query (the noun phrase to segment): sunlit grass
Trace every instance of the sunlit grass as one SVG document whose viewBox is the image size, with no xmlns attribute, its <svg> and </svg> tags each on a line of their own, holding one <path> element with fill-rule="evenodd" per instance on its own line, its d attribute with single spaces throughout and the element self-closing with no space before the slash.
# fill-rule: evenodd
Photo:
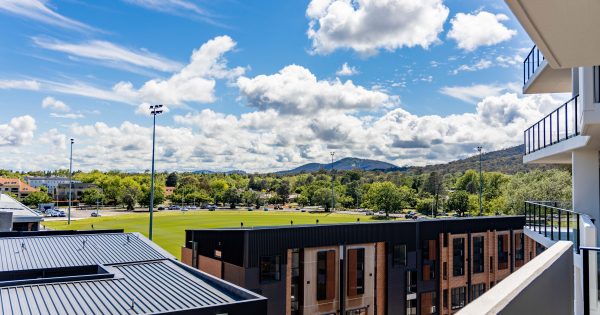
<svg viewBox="0 0 600 315">
<path fill-rule="evenodd" d="M 221 210 L 217 211 L 192 211 L 188 212 L 172 211 L 158 212 L 154 214 L 154 241 L 163 248 L 177 257 L 180 257 L 181 246 L 185 243 L 185 229 L 220 228 L 239 227 L 242 221 L 245 227 L 289 225 L 291 220 L 295 224 L 315 224 L 318 218 L 320 224 L 356 222 L 359 217 L 361 222 L 373 220 L 370 216 L 330 213 L 313 213 L 266 211 L 226 211 Z M 73 229 L 79 230 L 100 229 L 123 229 L 127 232 L 139 232 L 148 236 L 149 213 L 132 213 L 123 215 L 73 220 L 69 226 L 66 221 L 48 221 L 43 223 L 47 228 L 60 230 Z"/>
</svg>

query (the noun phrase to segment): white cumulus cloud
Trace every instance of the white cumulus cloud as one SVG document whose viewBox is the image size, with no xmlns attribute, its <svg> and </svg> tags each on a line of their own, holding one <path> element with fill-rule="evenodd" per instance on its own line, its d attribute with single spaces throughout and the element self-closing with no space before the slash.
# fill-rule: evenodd
<svg viewBox="0 0 600 315">
<path fill-rule="evenodd" d="M 341 76 L 351 76 L 357 74 L 358 74 L 358 70 L 353 66 L 349 66 L 347 62 L 346 62 L 344 63 L 343 63 L 340 69 L 336 71 L 336 75 Z"/>
<path fill-rule="evenodd" d="M 43 99 L 42 104 L 42 108 L 47 108 L 55 111 L 66 112 L 70 111 L 70 107 L 63 102 L 52 97 L 48 96 Z"/>
<path fill-rule="evenodd" d="M 19 146 L 27 143 L 32 140 L 34 136 L 34 132 L 37 128 L 35 119 L 28 115 L 24 115 L 26 116 L 21 116 L 12 118 L 8 123 L 4 124 L 0 124 L 0 146 Z"/>
<path fill-rule="evenodd" d="M 285 114 L 299 114 L 312 113 L 324 110 L 359 111 L 371 111 L 386 107 L 392 106 L 397 103 L 397 98 L 379 91 L 369 90 L 361 86 L 356 85 L 350 80 L 343 82 L 338 79 L 332 81 L 318 80 L 310 70 L 298 65 L 288 65 L 275 74 L 269 75 L 260 75 L 253 78 L 241 77 L 236 81 L 241 94 L 250 106 L 263 110 L 271 108 Z"/>
<path fill-rule="evenodd" d="M 328 54 L 338 49 L 351 49 L 363 55 L 372 55 L 380 49 L 391 51 L 404 47 L 412 47 L 419 46 L 427 48 L 438 40 L 438 35 L 443 29 L 443 25 L 448 16 L 449 10 L 440 0 L 422 0 L 418 1 L 406 0 L 311 0 L 305 14 L 309 19 L 309 28 L 307 34 L 312 41 L 312 49 L 314 53 L 323 54 Z"/>
<path fill-rule="evenodd" d="M 458 13 L 451 21 L 451 28 L 447 35 L 447 37 L 456 41 L 459 48 L 468 51 L 473 51 L 481 46 L 491 46 L 508 40 L 516 34 L 516 30 L 510 29 L 500 22 L 510 19 L 505 14 L 495 14 L 485 11 L 480 11 L 474 14 L 464 13 Z"/>
</svg>

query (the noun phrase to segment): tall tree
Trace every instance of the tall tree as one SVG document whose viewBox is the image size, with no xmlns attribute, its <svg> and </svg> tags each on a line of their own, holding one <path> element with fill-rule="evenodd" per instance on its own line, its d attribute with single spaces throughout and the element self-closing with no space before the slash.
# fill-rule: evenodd
<svg viewBox="0 0 600 315">
<path fill-rule="evenodd" d="M 171 172 L 167 177 L 166 182 L 166 186 L 169 187 L 176 187 L 178 183 L 178 176 L 176 172 Z"/>
</svg>

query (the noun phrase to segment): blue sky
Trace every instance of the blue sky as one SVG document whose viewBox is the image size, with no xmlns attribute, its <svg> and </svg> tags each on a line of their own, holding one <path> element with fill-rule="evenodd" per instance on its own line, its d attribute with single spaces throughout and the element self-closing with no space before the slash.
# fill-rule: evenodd
<svg viewBox="0 0 600 315">
<path fill-rule="evenodd" d="M 503 1 L 381 0 L 244 1 L 140 0 L 107 1 L 52 0 L 0 0 L 0 95 L 3 100 L 0 128 L 0 154 L 14 156 L 0 162 L 2 169 L 52 169 L 66 166 L 67 138 L 76 138 L 76 168 L 139 170 L 148 169 L 150 118 L 144 110 L 151 103 L 164 103 L 170 111 L 159 117 L 158 142 L 158 168 L 163 170 L 238 169 L 261 172 L 291 168 L 303 163 L 326 161 L 329 151 L 336 151 L 338 156 L 353 156 L 383 160 L 399 165 L 439 163 L 470 155 L 479 143 L 489 150 L 520 144 L 523 128 L 559 103 L 554 96 L 521 96 L 521 61 L 533 45 Z"/>
</svg>

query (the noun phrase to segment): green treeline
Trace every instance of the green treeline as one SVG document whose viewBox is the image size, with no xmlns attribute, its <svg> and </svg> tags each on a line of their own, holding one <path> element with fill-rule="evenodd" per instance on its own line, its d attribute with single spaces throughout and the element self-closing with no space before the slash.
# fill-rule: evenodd
<svg viewBox="0 0 600 315">
<path fill-rule="evenodd" d="M 436 208 L 438 213 L 450 212 L 475 214 L 479 213 L 479 173 L 474 170 L 445 174 L 433 172 L 416 175 L 399 172 L 383 172 L 355 170 L 330 172 L 322 170 L 312 173 L 289 175 L 265 174 L 223 174 L 157 173 L 155 184 L 155 205 L 165 204 L 169 200 L 176 203 L 192 204 L 213 203 L 234 207 L 241 206 L 260 207 L 266 204 L 296 204 L 300 207 L 319 206 L 329 212 L 332 202 L 332 175 L 333 179 L 333 194 L 336 210 L 363 208 L 391 213 L 409 209 L 430 215 Z M 484 172 L 482 200 L 485 214 L 521 214 L 524 200 L 550 200 L 569 201 L 571 197 L 571 175 L 569 171 L 558 169 L 536 170 L 509 175 L 496 172 Z M 148 206 L 150 197 L 150 173 L 133 173 L 92 171 L 75 173 L 74 179 L 95 184 L 102 188 L 101 192 L 92 189 L 85 191 L 82 201 L 87 204 L 95 204 L 97 199 L 105 205 L 123 206 L 130 209 L 137 206 Z M 0 177 L 22 177 L 29 175 L 49 175 L 44 173 L 16 173 L 0 170 Z M 165 186 L 175 187 L 173 194 L 167 198 L 164 191 Z M 57 171 L 52 174 L 65 176 L 64 171 Z M 24 200 L 32 205 L 39 200 Z M 36 194 L 33 199 L 42 198 Z"/>
</svg>

